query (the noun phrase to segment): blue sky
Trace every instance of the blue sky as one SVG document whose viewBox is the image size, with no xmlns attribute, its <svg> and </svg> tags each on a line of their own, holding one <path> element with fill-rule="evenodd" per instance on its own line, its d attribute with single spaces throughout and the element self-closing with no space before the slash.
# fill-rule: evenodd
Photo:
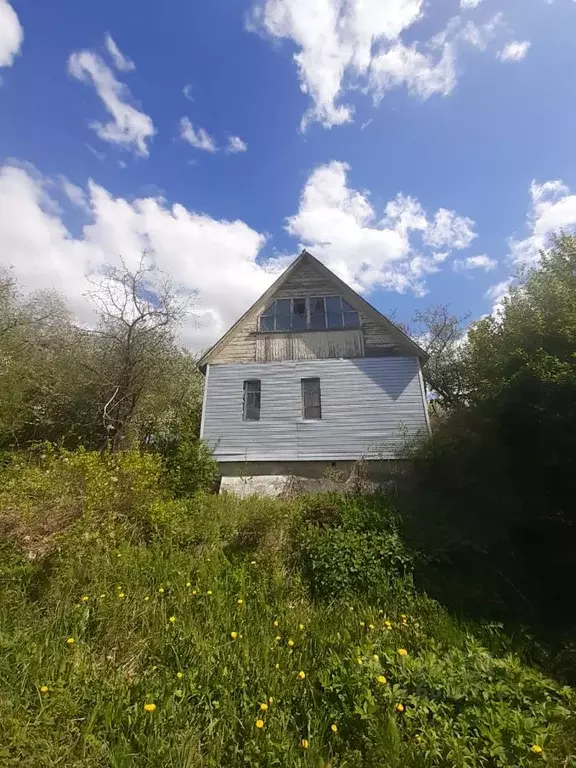
<svg viewBox="0 0 576 768">
<path fill-rule="evenodd" d="M 264 289 L 304 245 L 381 310 L 407 322 L 415 310 L 445 302 L 457 313 L 479 317 L 498 304 L 517 268 L 533 264 L 551 232 L 576 225 L 576 163 L 573 140 L 576 3 L 571 0 L 386 0 L 257 0 L 149 3 L 0 0 L 0 265 L 11 265 L 27 290 L 54 287 L 64 292 L 77 315 L 88 316 L 82 295 L 89 275 L 122 255 L 131 262 L 145 246 L 162 269 L 187 288 L 198 290 L 198 323 L 186 327 L 183 341 L 196 350 L 214 341 Z"/>
</svg>

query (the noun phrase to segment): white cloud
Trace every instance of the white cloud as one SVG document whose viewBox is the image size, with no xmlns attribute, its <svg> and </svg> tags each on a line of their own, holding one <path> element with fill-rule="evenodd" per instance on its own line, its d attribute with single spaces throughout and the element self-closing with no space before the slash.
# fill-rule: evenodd
<svg viewBox="0 0 576 768">
<path fill-rule="evenodd" d="M 530 41 L 512 41 L 505 46 L 496 56 L 503 62 L 520 61 L 526 56 L 531 45 Z"/>
<path fill-rule="evenodd" d="M 19 53 L 23 38 L 23 30 L 18 17 L 12 6 L 5 0 L 0 0 L 0 67 L 8 67 L 12 66 L 15 56 Z"/>
<path fill-rule="evenodd" d="M 379 286 L 400 292 L 411 290 L 421 296 L 425 291 L 424 276 L 437 271 L 453 250 L 467 247 L 474 237 L 473 221 L 441 208 L 430 220 L 417 199 L 399 194 L 386 205 L 383 218 L 379 219 L 366 193 L 351 189 L 347 183 L 348 165 L 335 161 L 318 167 L 311 174 L 303 190 L 297 214 L 287 220 L 287 228 L 290 233 L 300 238 L 301 242 L 358 291 L 366 291 Z"/>
<path fill-rule="evenodd" d="M 151 118 L 127 102 L 131 99 L 130 92 L 124 84 L 118 81 L 112 71 L 97 54 L 89 51 L 82 51 L 71 54 L 68 63 L 68 69 L 71 75 L 81 81 L 93 84 L 98 94 L 113 119 L 109 123 L 92 122 L 91 127 L 102 140 L 131 150 L 144 157 L 149 156 L 147 142 L 155 133 L 155 129 Z"/>
<path fill-rule="evenodd" d="M 182 117 L 180 123 L 180 137 L 194 147 L 200 150 L 215 153 L 217 148 L 213 138 L 202 128 L 195 129 L 188 117 Z"/>
<path fill-rule="evenodd" d="M 192 94 L 192 92 L 193 86 L 190 84 L 186 84 L 183 89 L 183 94 L 186 99 L 192 102 L 194 101 L 194 99 L 191 94 Z"/>
<path fill-rule="evenodd" d="M 94 318 L 82 295 L 88 287 L 86 276 L 94 273 L 105 263 L 117 263 L 120 254 L 133 265 L 143 249 L 147 249 L 158 265 L 188 290 L 198 289 L 200 296 L 198 330 L 192 322 L 184 331 L 183 339 L 191 348 L 198 349 L 205 347 L 223 333 L 268 286 L 277 275 L 269 270 L 279 268 L 275 262 L 259 264 L 256 259 L 265 242 L 265 237 L 241 221 L 218 220 L 187 209 L 180 204 L 169 205 L 161 196 L 129 200 L 116 197 L 90 180 L 84 193 L 88 212 L 85 225 L 75 237 L 63 223 L 56 199 L 50 193 L 58 188 L 52 180 L 44 178 L 28 167 L 5 166 L 0 168 L 0 265 L 13 265 L 15 276 L 30 290 L 52 287 L 62 291 L 68 298 L 71 307 L 83 321 L 89 322 Z"/>
<path fill-rule="evenodd" d="M 560 179 L 539 184 L 533 180 L 530 189 L 531 205 L 527 219 L 530 234 L 524 239 L 517 240 L 513 237 L 510 241 L 510 258 L 513 265 L 518 268 L 533 266 L 538 263 L 540 250 L 544 249 L 548 244 L 552 235 L 562 230 L 567 231 L 576 231 L 576 194 L 572 194 L 567 186 Z"/>
<path fill-rule="evenodd" d="M 124 56 L 109 33 L 106 34 L 105 42 L 107 49 L 114 62 L 117 69 L 124 72 L 132 71 L 136 69 L 134 62 L 128 58 Z"/>
<path fill-rule="evenodd" d="M 462 271 L 483 270 L 486 272 L 490 271 L 496 268 L 497 264 L 496 260 L 491 258 L 485 254 L 473 256 L 463 259 L 454 261 L 453 266 L 456 271 Z"/>
<path fill-rule="evenodd" d="M 248 148 L 247 144 L 238 136 L 230 136 L 228 142 L 227 148 L 227 152 L 232 154 L 246 152 Z"/>
<path fill-rule="evenodd" d="M 485 293 L 485 298 L 490 299 L 493 303 L 492 309 L 490 314 L 497 319 L 500 319 L 502 314 L 504 300 L 508 295 L 513 284 L 513 279 L 509 277 L 491 286 Z"/>
<path fill-rule="evenodd" d="M 460 5 L 461 9 L 466 10 L 473 9 L 477 7 L 478 7 L 482 0 L 460 0 Z"/>
<path fill-rule="evenodd" d="M 466 25 L 459 16 L 448 20 L 444 31 L 428 40 L 414 39 L 418 24 L 424 16 L 425 0 L 294 0 L 254 0 L 255 5 L 250 22 L 250 28 L 260 30 L 273 38 L 291 40 L 297 48 L 293 58 L 297 66 L 302 91 L 309 95 L 312 104 L 301 121 L 304 129 L 311 121 L 320 121 L 326 128 L 352 121 L 354 107 L 341 101 L 346 92 L 360 89 L 371 94 L 377 103 L 389 89 L 405 86 L 416 97 L 426 99 L 435 94 L 447 95 L 453 91 L 457 79 L 456 56 L 461 45 L 471 45 L 483 51 L 501 20 L 500 13 L 481 28 L 469 21 Z M 476 7 L 481 0 L 462 0 L 462 9 Z M 403 38 L 409 33 L 413 41 L 408 44 Z"/>
<path fill-rule="evenodd" d="M 65 194 L 71 203 L 77 207 L 84 210 L 88 210 L 88 208 L 84 192 L 81 187 L 72 183 L 67 177 L 62 176 L 60 179 L 62 188 Z"/>
</svg>

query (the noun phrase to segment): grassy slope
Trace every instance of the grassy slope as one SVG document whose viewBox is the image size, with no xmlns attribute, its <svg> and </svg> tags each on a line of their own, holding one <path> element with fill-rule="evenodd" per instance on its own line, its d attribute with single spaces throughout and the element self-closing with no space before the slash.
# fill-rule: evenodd
<svg viewBox="0 0 576 768">
<path fill-rule="evenodd" d="M 353 527 L 355 502 L 344 499 L 329 501 L 337 516 L 324 529 L 306 522 L 308 501 L 290 503 L 199 497 L 187 502 L 157 502 L 146 535 L 115 541 L 112 528 L 125 524 L 117 518 L 106 524 L 105 533 L 84 521 L 59 553 L 32 562 L 6 546 L 1 554 L 3 587 L 0 593 L 0 765 L 5 766 L 238 766 L 519 766 L 538 765 L 569 766 L 575 698 L 511 655 L 493 656 L 433 602 L 415 592 L 409 578 L 388 573 L 380 589 L 370 591 L 370 599 L 352 596 L 358 574 L 342 575 L 341 563 L 354 572 L 355 562 L 335 557 L 332 567 L 320 558 L 301 558 L 310 542 Z M 311 601 L 310 588 L 328 584 L 335 573 L 342 585 L 329 599 Z M 101 499 L 103 509 L 117 499 L 116 478 Z M 41 487 L 40 474 L 17 487 Z M 153 712 L 144 711 L 147 702 L 156 705 Z M 313 503 L 316 517 L 323 504 Z"/>
</svg>

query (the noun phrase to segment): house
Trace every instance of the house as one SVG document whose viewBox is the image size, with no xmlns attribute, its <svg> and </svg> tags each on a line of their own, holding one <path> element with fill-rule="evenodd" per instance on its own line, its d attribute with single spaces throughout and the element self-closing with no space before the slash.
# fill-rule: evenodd
<svg viewBox="0 0 576 768">
<path fill-rule="evenodd" d="M 320 476 L 329 467 L 348 468 L 360 458 L 374 462 L 395 459 L 408 438 L 429 429 L 422 366 L 428 357 L 422 348 L 308 252 L 304 251 L 199 362 L 206 381 L 200 434 L 213 449 L 224 477 L 272 475 Z"/>
</svg>

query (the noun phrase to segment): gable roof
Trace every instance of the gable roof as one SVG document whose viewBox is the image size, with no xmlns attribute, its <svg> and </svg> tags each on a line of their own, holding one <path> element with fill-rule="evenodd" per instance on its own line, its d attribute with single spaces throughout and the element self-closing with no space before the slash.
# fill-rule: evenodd
<svg viewBox="0 0 576 768">
<path fill-rule="evenodd" d="M 390 332 L 398 338 L 399 343 L 424 362 L 428 360 L 429 354 L 415 342 L 397 325 L 375 308 L 309 252 L 305 248 L 301 253 L 276 280 L 219 340 L 203 354 L 198 363 L 201 370 L 205 369 L 206 365 L 210 363 L 215 354 L 219 351 L 231 340 L 242 325 L 261 305 L 265 306 L 273 299 L 274 295 L 303 264 L 307 262 L 313 265 L 322 275 L 328 279 L 338 288 L 338 292 L 350 303 L 357 308 L 361 309 L 375 321 L 383 326 Z"/>
</svg>

